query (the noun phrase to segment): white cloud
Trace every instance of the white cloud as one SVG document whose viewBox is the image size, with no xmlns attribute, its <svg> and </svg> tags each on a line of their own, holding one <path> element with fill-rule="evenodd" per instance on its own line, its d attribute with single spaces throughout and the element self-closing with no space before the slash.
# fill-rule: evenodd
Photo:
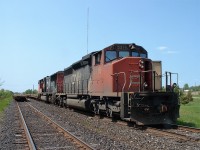
<svg viewBox="0 0 200 150">
<path fill-rule="evenodd" d="M 177 51 L 168 51 L 165 53 L 170 54 L 175 54 L 179 52 Z"/>
<path fill-rule="evenodd" d="M 157 46 L 157 51 L 158 49 L 161 53 L 166 54 L 175 54 L 179 52 L 177 51 L 169 50 L 169 48 L 165 46 L 159 46 L 158 48 Z"/>
<path fill-rule="evenodd" d="M 165 46 L 160 46 L 156 48 L 159 49 L 157 50 L 163 51 L 167 49 L 169 49 Z"/>
</svg>

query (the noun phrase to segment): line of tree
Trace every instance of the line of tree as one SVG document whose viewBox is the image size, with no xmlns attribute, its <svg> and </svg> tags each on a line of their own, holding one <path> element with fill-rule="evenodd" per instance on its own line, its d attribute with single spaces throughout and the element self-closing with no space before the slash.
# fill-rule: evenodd
<svg viewBox="0 0 200 150">
<path fill-rule="evenodd" d="M 200 91 L 200 85 L 196 86 L 191 86 L 191 87 L 186 83 L 185 85 L 184 83 L 183 90 L 197 91 Z"/>
<path fill-rule="evenodd" d="M 39 92 L 36 90 L 29 89 L 24 92 L 22 93 L 25 94 L 37 94 Z"/>
</svg>

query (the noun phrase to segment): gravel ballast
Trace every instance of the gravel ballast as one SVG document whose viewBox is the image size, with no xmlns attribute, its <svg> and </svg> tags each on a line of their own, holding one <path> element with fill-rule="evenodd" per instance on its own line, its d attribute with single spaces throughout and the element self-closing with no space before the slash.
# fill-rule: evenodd
<svg viewBox="0 0 200 150">
<path fill-rule="evenodd" d="M 94 117 L 88 116 L 82 113 L 71 110 L 73 109 L 60 108 L 57 106 L 33 100 L 32 99 L 29 103 L 35 107 L 56 122 L 60 125 L 74 134 L 83 140 L 91 145 L 95 149 L 139 149 L 137 150 L 146 149 L 163 149 L 168 150 L 175 149 L 179 150 L 186 149 L 190 149 L 197 150 L 200 148 L 200 144 L 198 143 L 187 141 L 184 142 L 178 139 L 166 137 L 162 137 L 156 136 L 144 130 L 139 130 L 130 127 L 117 124 L 114 122 L 109 121 L 105 119 L 101 119 L 98 117 Z M 15 104 L 11 103 L 9 107 L 5 112 L 5 114 L 1 128 L 1 148 L 9 149 L 13 148 L 12 140 L 14 139 L 12 131 L 13 110 Z"/>
</svg>

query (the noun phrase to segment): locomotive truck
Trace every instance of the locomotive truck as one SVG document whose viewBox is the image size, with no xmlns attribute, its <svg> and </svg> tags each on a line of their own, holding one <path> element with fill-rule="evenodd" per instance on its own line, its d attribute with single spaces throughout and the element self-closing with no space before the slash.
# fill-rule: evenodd
<svg viewBox="0 0 200 150">
<path fill-rule="evenodd" d="M 178 96 L 173 90 L 176 84 L 172 84 L 172 72 L 166 72 L 163 76 L 162 71 L 162 66 L 161 61 L 153 61 L 149 59 L 147 51 L 141 46 L 132 43 L 130 44 L 114 44 L 98 51 L 92 52 L 63 70 L 55 73 L 42 79 L 38 82 L 39 99 L 62 106 L 65 106 L 83 110 L 90 111 L 96 114 L 105 114 L 109 117 L 112 117 L 117 114 L 123 120 L 133 122 L 139 125 L 167 124 L 172 123 L 174 124 L 179 116 L 179 103 Z M 165 76 L 166 91 L 162 90 L 162 77 Z"/>
</svg>

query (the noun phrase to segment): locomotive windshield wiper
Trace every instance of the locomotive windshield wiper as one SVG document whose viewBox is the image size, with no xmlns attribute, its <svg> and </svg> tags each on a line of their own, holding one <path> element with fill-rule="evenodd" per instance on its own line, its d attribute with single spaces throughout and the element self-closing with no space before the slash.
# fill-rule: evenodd
<svg viewBox="0 0 200 150">
<path fill-rule="evenodd" d="M 107 55 L 106 58 L 110 61 L 112 61 Z M 107 60 L 106 61 L 107 63 Z"/>
<path fill-rule="evenodd" d="M 124 58 L 122 57 L 118 57 L 111 59 L 110 58 L 106 56 L 107 59 L 109 59 L 105 61 L 108 62 L 109 62 L 114 60 Z"/>
</svg>

